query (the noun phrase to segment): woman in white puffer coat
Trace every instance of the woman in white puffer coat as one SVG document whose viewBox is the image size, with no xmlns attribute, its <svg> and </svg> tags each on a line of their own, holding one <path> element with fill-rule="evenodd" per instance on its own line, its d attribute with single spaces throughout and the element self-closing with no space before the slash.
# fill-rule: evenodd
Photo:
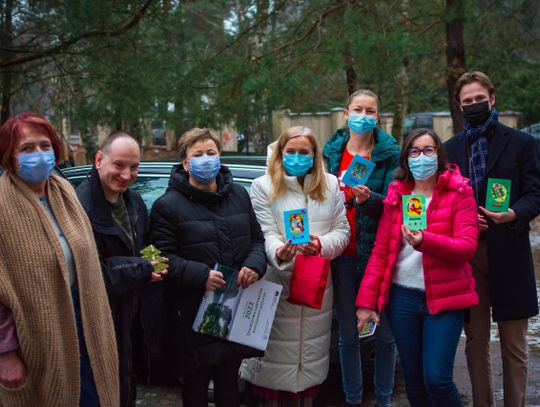
<svg viewBox="0 0 540 407">
<path fill-rule="evenodd" d="M 248 405 L 263 404 L 268 400 L 279 401 L 286 399 L 302 400 L 304 405 L 308 405 L 318 391 L 318 387 L 326 378 L 328 372 L 333 293 L 331 277 L 329 276 L 321 310 L 293 304 L 287 302 L 292 271 L 296 254 L 315 255 L 320 248 L 320 255 L 331 260 L 340 255 L 347 245 L 350 234 L 343 201 L 339 193 L 338 181 L 336 177 L 325 172 L 320 147 L 311 129 L 299 126 L 290 128 L 281 135 L 276 143 L 268 165 L 268 173 L 254 181 L 251 190 L 253 206 L 265 236 L 265 245 L 268 261 L 268 266 L 264 279 L 283 285 L 283 290 L 276 313 L 265 357 L 244 360 L 241 369 L 241 375 L 248 383 Z M 284 211 L 307 208 L 310 236 L 310 242 L 304 245 L 294 245 L 286 240 L 284 228 Z"/>
</svg>

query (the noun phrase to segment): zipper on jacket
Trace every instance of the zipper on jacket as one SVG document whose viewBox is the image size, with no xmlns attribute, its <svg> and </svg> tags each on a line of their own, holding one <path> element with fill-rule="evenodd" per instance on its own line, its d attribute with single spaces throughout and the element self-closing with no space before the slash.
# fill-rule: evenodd
<svg viewBox="0 0 540 407">
<path fill-rule="evenodd" d="M 303 366 L 302 362 L 303 356 L 303 344 L 304 322 L 304 306 L 301 306 L 300 327 L 300 345 L 299 350 L 298 367 L 298 371 L 301 372 L 303 371 Z M 304 191 L 305 205 L 308 215 L 308 223 L 311 218 L 309 213 L 308 204 L 308 197 L 305 193 L 305 191 Z M 309 230 L 312 231 L 311 227 Z"/>
<path fill-rule="evenodd" d="M 426 307 L 430 313 L 430 308 L 429 306 L 432 299 L 431 287 L 431 283 L 426 271 L 427 269 L 426 264 L 427 266 L 427 260 L 423 254 L 422 259 L 422 263 L 424 278 L 424 282 L 426 302 Z M 431 200 L 426 210 L 426 231 L 430 222 L 431 217 L 431 213 L 433 210 L 433 203 L 438 204 L 438 200 L 434 199 L 437 195 L 435 188 L 432 193 Z M 428 280 L 430 284 L 427 284 Z M 428 285 L 430 286 L 428 290 Z"/>
</svg>

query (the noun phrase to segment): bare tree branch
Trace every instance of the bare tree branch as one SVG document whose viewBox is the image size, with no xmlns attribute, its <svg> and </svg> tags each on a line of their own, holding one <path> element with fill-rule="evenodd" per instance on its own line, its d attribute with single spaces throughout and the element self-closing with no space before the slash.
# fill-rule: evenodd
<svg viewBox="0 0 540 407">
<path fill-rule="evenodd" d="M 120 36 L 134 27 L 141 21 L 144 15 L 149 8 L 156 0 L 146 0 L 142 7 L 135 13 L 129 21 L 116 28 L 107 30 L 94 30 L 83 33 L 50 48 L 37 52 L 32 55 L 28 55 L 23 57 L 18 57 L 3 61 L 0 61 L 0 69 L 14 66 L 26 63 L 32 61 L 49 57 L 56 55 L 68 49 L 72 46 L 86 39 L 104 37 L 113 37 Z"/>
<path fill-rule="evenodd" d="M 322 12 L 316 22 L 307 30 L 299 37 L 292 40 L 273 49 L 268 52 L 258 56 L 254 57 L 251 62 L 253 63 L 258 61 L 270 55 L 276 54 L 283 50 L 287 49 L 297 44 L 302 42 L 312 34 L 319 30 L 324 20 L 329 16 L 347 5 L 347 1 L 345 1 Z"/>
</svg>

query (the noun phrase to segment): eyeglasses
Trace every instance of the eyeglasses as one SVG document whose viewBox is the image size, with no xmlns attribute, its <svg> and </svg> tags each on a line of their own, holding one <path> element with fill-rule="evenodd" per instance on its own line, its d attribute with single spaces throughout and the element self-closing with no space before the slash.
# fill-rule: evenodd
<svg viewBox="0 0 540 407">
<path fill-rule="evenodd" d="M 421 153 L 425 156 L 429 157 L 434 155 L 436 153 L 437 149 L 436 147 L 432 146 L 427 146 L 422 149 L 416 148 L 417 147 L 412 147 L 408 149 L 408 156 L 414 158 L 418 157 Z"/>
</svg>

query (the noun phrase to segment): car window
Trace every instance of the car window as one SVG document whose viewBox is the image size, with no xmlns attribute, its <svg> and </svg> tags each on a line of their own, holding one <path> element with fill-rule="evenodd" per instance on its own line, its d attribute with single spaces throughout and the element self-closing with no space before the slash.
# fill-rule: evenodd
<svg viewBox="0 0 540 407">
<path fill-rule="evenodd" d="M 153 177 L 139 176 L 134 183 L 131 188 L 141 194 L 142 197 L 147 207 L 149 212 L 157 199 L 165 193 L 169 182 L 169 177 Z M 244 187 L 249 193 L 251 186 L 251 180 L 240 179 L 234 181 Z"/>
<path fill-rule="evenodd" d="M 172 164 L 156 162 L 143 162 L 139 170 L 139 174 L 136 180 L 132 186 L 132 189 L 140 193 L 149 211 L 150 211 L 154 203 L 160 196 L 164 194 L 168 186 L 170 173 Z M 242 185 L 249 193 L 252 181 L 265 173 L 265 167 L 261 166 L 241 164 L 231 164 L 230 168 L 233 174 L 234 180 L 237 184 Z M 65 170 L 64 174 L 69 180 L 75 188 L 86 179 L 88 174 L 91 170 L 92 166 L 82 166 L 78 167 L 73 167 Z"/>
<path fill-rule="evenodd" d="M 141 194 L 142 197 L 149 211 L 155 202 L 160 196 L 164 194 L 167 188 L 169 181 L 169 177 L 149 177 L 139 176 L 133 184 L 131 188 Z"/>
</svg>

